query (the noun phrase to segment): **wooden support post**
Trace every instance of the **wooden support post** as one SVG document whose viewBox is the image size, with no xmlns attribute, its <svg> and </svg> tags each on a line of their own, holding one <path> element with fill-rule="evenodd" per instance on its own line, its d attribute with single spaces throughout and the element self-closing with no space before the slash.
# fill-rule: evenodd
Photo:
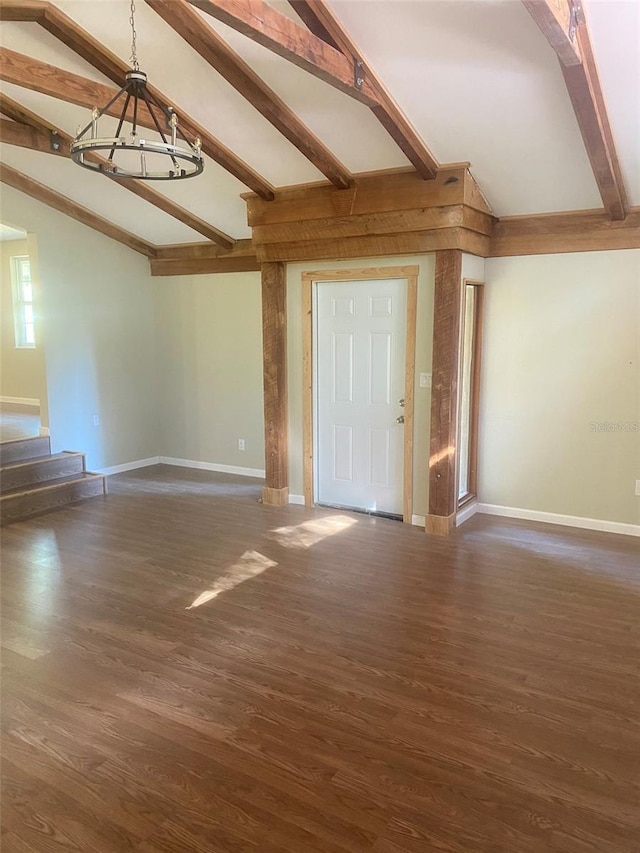
<svg viewBox="0 0 640 853">
<path fill-rule="evenodd" d="M 287 378 L 286 355 L 286 268 L 282 262 L 262 263 L 263 374 L 264 390 L 265 451 L 265 485 L 263 489 L 263 503 L 280 507 L 289 503 Z"/>
<path fill-rule="evenodd" d="M 458 414 L 458 384 L 462 283 L 462 253 L 457 250 L 436 251 L 432 380 L 431 417 L 429 474 L 429 510 L 425 526 L 426 532 L 446 536 L 455 527 L 457 481 L 456 472 Z"/>
</svg>

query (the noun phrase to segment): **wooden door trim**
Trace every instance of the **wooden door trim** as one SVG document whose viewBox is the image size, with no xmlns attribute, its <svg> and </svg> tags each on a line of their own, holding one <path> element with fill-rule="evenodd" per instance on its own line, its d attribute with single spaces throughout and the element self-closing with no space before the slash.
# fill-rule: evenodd
<svg viewBox="0 0 640 853">
<path fill-rule="evenodd" d="M 303 487 L 305 506 L 314 506 L 314 447 L 313 392 L 313 304 L 312 295 L 314 282 L 395 279 L 405 279 L 407 283 L 407 305 L 406 316 L 404 412 L 405 420 L 403 451 L 403 522 L 411 524 L 413 511 L 413 469 L 415 369 L 418 265 L 391 267 L 379 267 L 360 269 L 309 271 L 302 273 L 302 343 L 303 377 Z"/>
</svg>

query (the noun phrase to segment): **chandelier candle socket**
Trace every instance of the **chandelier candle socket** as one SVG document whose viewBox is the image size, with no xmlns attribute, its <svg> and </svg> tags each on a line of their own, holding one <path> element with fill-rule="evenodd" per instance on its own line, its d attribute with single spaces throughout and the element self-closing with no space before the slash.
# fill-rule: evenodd
<svg viewBox="0 0 640 853">
<path fill-rule="evenodd" d="M 147 75 L 139 69 L 136 50 L 136 34 L 134 18 L 135 4 L 132 0 L 130 21 L 132 32 L 132 48 L 131 59 L 133 67 L 125 76 L 124 85 L 102 109 L 94 107 L 90 121 L 83 130 L 79 130 L 71 146 L 71 158 L 79 165 L 115 178 L 133 178 L 147 180 L 176 180 L 195 176 L 201 173 L 204 167 L 200 137 L 190 142 L 179 128 L 177 115 L 173 109 L 161 103 L 147 87 Z M 99 137 L 98 120 L 121 99 L 123 103 L 114 136 Z M 138 120 L 143 109 L 149 115 L 157 133 L 158 138 L 139 135 Z M 86 153 L 108 152 L 107 163 L 86 159 Z M 128 123 L 132 126 L 127 134 L 124 130 Z"/>
</svg>

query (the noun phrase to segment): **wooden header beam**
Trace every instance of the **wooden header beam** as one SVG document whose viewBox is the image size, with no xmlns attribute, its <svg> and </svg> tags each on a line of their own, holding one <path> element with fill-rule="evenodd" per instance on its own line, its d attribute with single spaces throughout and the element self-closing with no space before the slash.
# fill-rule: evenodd
<svg viewBox="0 0 640 853">
<path fill-rule="evenodd" d="M 441 249 L 459 249 L 484 256 L 488 253 L 494 218 L 485 200 L 465 166 L 441 169 L 434 181 L 425 181 L 414 171 L 394 172 L 356 178 L 353 188 L 339 191 L 328 185 L 278 191 L 273 202 L 266 203 L 255 196 L 247 196 L 248 223 L 252 227 L 253 241 L 258 258 L 264 261 L 291 261 L 367 257 L 428 252 Z"/>
<path fill-rule="evenodd" d="M 323 174 L 338 188 L 347 188 L 351 182 L 351 174 L 323 144 L 297 117 L 289 108 L 215 32 L 190 5 L 186 0 L 145 0 L 148 4 L 170 26 L 216 71 L 221 75 L 266 119 Z"/>
<path fill-rule="evenodd" d="M 0 167 L 0 182 L 7 184 L 91 228 L 109 237 L 150 258 L 155 257 L 157 250 L 155 246 L 106 220 L 85 208 L 7 165 L 3 164 Z"/>
<path fill-rule="evenodd" d="M 34 20 L 120 87 L 124 83 L 124 75 L 130 70 L 129 65 L 107 49 L 97 40 L 50 2 L 37 3 L 33 0 L 24 3 L 19 0 L 4 0 L 0 6 L 0 20 Z M 181 129 L 189 136 L 201 138 L 203 151 L 227 171 L 263 198 L 268 199 L 273 197 L 273 187 L 204 128 L 189 116 L 155 87 L 149 86 L 149 91 L 164 104 L 173 108 L 179 117 Z M 107 101 L 93 100 L 90 108 L 102 105 Z M 35 10 L 40 9 L 39 16 L 34 19 Z M 54 95 L 64 99 L 65 95 Z M 20 18 L 22 11 L 26 18 Z"/>
<path fill-rule="evenodd" d="M 72 137 L 57 127 L 47 124 L 41 117 L 22 107 L 12 100 L 3 96 L 0 102 L 0 112 L 14 120 L 0 119 L 0 141 L 11 145 L 69 158 Z M 127 178 L 113 178 L 108 170 L 102 173 L 116 184 L 131 192 L 206 237 L 214 243 L 227 251 L 233 248 L 235 240 L 178 205 L 143 181 Z M 109 165 L 108 160 L 97 154 L 86 154 L 87 159 L 105 166 Z"/>
</svg>

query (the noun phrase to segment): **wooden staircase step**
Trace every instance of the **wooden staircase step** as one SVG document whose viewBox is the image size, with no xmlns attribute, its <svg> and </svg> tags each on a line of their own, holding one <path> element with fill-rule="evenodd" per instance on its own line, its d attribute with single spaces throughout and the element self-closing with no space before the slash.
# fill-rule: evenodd
<svg viewBox="0 0 640 853">
<path fill-rule="evenodd" d="M 106 494 L 107 490 L 106 479 L 104 475 L 87 472 L 58 478 L 31 488 L 20 487 L 8 491 L 0 496 L 0 512 L 2 525 L 23 519 L 95 496 Z"/>
<path fill-rule="evenodd" d="M 0 465 L 6 465 L 23 460 L 50 455 L 50 437 L 45 437 L 37 436 L 35 437 L 15 439 L 0 442 Z"/>
<path fill-rule="evenodd" d="M 80 474 L 85 471 L 85 453 L 65 451 L 61 453 L 46 456 L 36 457 L 2 466 L 0 470 L 0 493 L 5 493 L 18 488 L 31 486 L 68 476 Z"/>
</svg>

